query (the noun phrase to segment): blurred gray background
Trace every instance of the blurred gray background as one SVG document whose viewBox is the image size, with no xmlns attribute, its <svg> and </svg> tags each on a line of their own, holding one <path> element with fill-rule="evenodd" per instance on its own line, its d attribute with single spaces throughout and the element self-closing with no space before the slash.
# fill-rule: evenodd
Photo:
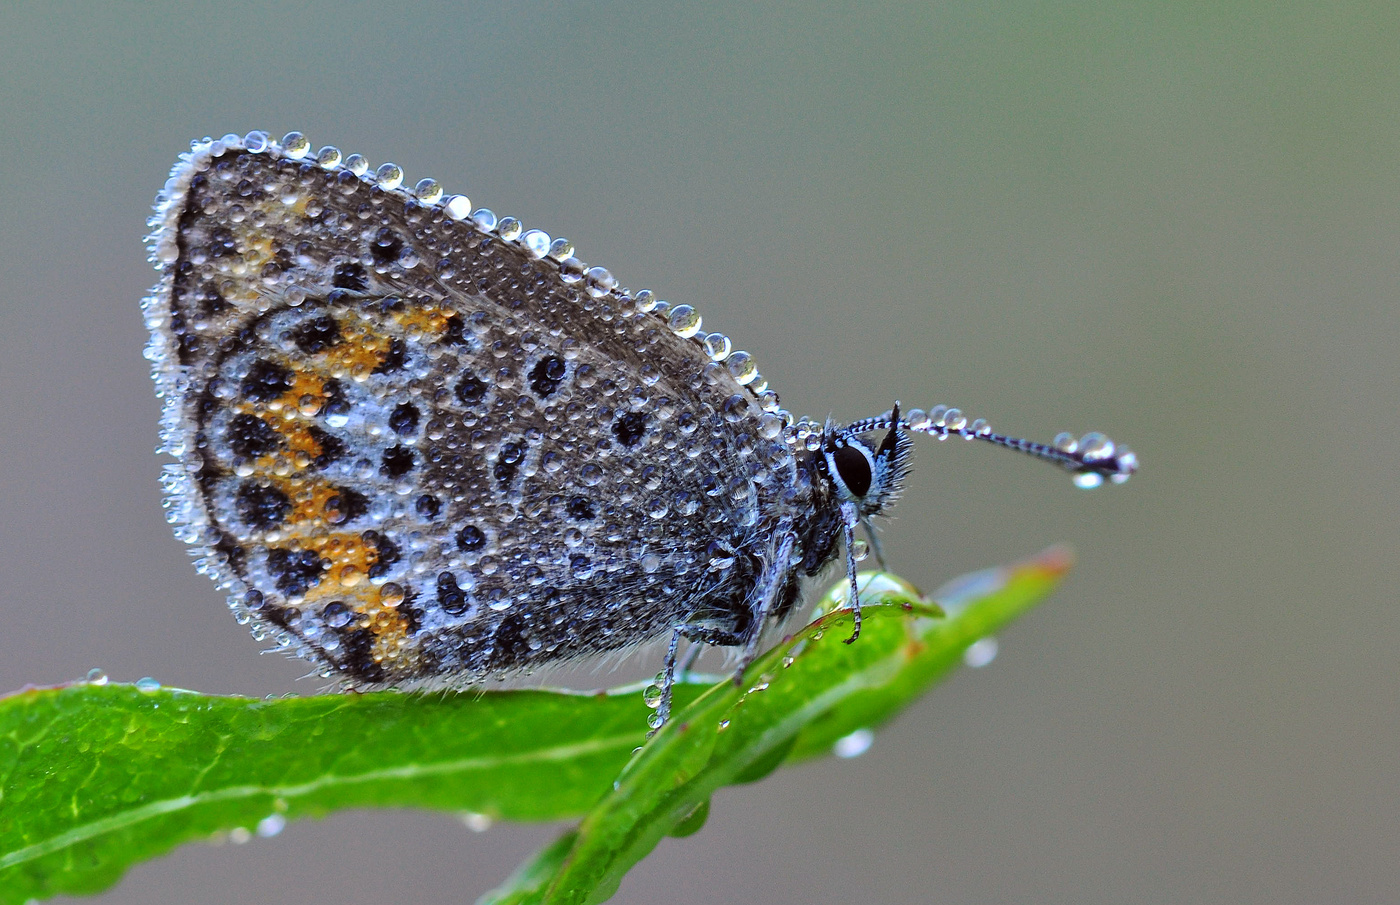
<svg viewBox="0 0 1400 905">
<path fill-rule="evenodd" d="M 865 757 L 804 765 L 720 795 L 698 836 L 667 841 L 624 882 L 618 903 L 813 902 L 1092 903 L 1393 901 L 1400 884 L 1400 621 L 1395 610 L 1400 291 L 1400 8 L 1391 3 L 959 3 L 425 4 L 9 4 L 0 15 L 0 418 L 1 689 L 74 679 L 101 665 L 115 678 L 250 695 L 316 690 L 298 664 L 263 655 L 161 520 L 156 420 L 138 301 L 155 280 L 141 243 L 149 203 L 189 139 L 260 127 L 390 161 L 577 244 L 581 257 L 701 313 L 755 357 L 790 409 L 847 420 L 907 405 L 955 404 L 1003 429 L 1046 440 L 1060 430 L 1101 429 L 1138 450 L 1144 471 L 1128 486 L 1083 493 L 1058 471 L 980 446 L 921 442 L 910 488 L 885 536 L 893 568 L 922 587 L 1069 540 L 1080 562 L 1061 592 L 1005 635 L 993 667 L 962 672 L 883 731 Z M 557 830 L 501 825 L 477 835 L 450 814 L 350 812 L 241 845 L 194 845 L 132 871 L 103 903 L 473 901 Z"/>
</svg>

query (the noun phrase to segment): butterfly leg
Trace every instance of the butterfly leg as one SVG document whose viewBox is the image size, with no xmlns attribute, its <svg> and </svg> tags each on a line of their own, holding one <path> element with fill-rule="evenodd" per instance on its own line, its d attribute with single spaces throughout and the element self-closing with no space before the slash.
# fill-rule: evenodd
<svg viewBox="0 0 1400 905">
<path fill-rule="evenodd" d="M 678 681 L 687 681 L 693 668 L 695 663 L 703 652 L 704 648 L 703 644 L 697 643 L 692 643 L 688 649 L 683 659 L 679 661 L 676 674 Z"/>
<path fill-rule="evenodd" d="M 850 502 L 843 502 L 840 507 L 843 523 L 844 542 L 846 554 L 847 575 L 851 589 L 850 605 L 854 622 L 852 635 L 844 641 L 849 644 L 857 640 L 861 632 L 862 620 L 857 579 L 857 562 L 855 556 L 855 527 L 860 521 L 856 506 Z"/>
<path fill-rule="evenodd" d="M 873 523 L 868 519 L 863 519 L 861 523 L 871 549 L 882 572 L 888 571 L 888 568 L 879 536 Z"/>
<path fill-rule="evenodd" d="M 673 627 L 666 658 L 661 704 L 657 711 L 661 720 L 655 724 L 657 729 L 669 718 L 672 693 L 676 673 L 677 653 L 680 638 L 684 636 L 710 644 L 731 645 L 742 645 L 742 651 L 734 673 L 735 685 L 741 684 L 745 670 L 756 657 L 766 623 L 775 610 L 777 599 L 790 575 L 790 561 L 796 542 L 790 521 L 784 521 L 775 534 L 778 539 L 776 546 L 770 550 L 764 570 L 755 587 L 751 619 L 743 635 L 735 635 L 706 626 L 681 624 Z"/>
<path fill-rule="evenodd" d="M 741 684 L 744 672 L 757 656 L 760 642 L 769 616 L 773 613 L 777 598 L 788 577 L 791 567 L 789 563 L 796 541 L 789 522 L 780 527 L 779 541 L 775 550 L 769 559 L 756 589 L 756 605 L 753 610 L 753 616 L 734 675 L 735 685 Z"/>
<path fill-rule="evenodd" d="M 657 712 L 657 720 L 652 733 L 658 730 L 669 718 L 672 700 L 672 693 L 676 671 L 678 646 L 684 630 L 684 626 L 678 626 L 673 627 L 665 659 L 664 672 L 664 680 L 661 687 L 661 697 Z"/>
</svg>

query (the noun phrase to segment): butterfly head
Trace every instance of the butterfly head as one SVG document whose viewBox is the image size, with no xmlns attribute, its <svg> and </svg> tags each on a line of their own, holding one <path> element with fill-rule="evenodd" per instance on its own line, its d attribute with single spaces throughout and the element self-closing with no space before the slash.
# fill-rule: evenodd
<svg viewBox="0 0 1400 905">
<path fill-rule="evenodd" d="M 822 451 L 827 473 L 838 498 L 855 504 L 861 519 L 883 513 L 897 498 L 910 469 L 912 442 L 900 422 L 897 404 L 888 420 L 889 426 L 882 439 L 875 443 L 861 435 L 866 431 L 856 429 L 859 424 L 827 431 Z"/>
</svg>

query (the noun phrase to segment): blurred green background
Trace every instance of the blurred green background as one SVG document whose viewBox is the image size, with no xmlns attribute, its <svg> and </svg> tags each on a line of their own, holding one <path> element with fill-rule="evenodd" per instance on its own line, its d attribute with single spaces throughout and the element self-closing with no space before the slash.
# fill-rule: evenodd
<svg viewBox="0 0 1400 905">
<path fill-rule="evenodd" d="M 575 242 L 582 258 L 701 313 L 755 357 L 789 409 L 843 420 L 942 401 L 1034 439 L 1098 428 L 1135 447 L 1144 469 L 1128 486 L 1083 493 L 1058 471 L 972 444 L 920 443 L 913 481 L 884 537 L 893 568 L 922 587 L 1068 539 L 1081 562 L 1062 592 L 1005 636 L 993 667 L 965 671 L 880 734 L 864 757 L 806 765 L 719 795 L 703 832 L 665 843 L 624 882 L 618 903 L 841 902 L 1392 902 L 1400 885 L 1400 622 L 1395 611 L 1400 379 L 1400 6 L 1356 3 L 446 4 L 9 4 L 0 15 L 0 205 L 0 571 L 5 577 L 0 689 L 80 678 L 91 667 L 210 692 L 313 693 L 303 665 L 263 656 L 162 522 L 156 423 L 138 301 L 155 279 L 141 243 L 149 203 L 190 138 L 261 128 L 359 152 Z M 356 813 L 290 826 L 275 839 L 188 848 L 133 871 L 103 903 L 473 901 L 555 830 L 501 825 L 478 835 L 448 814 Z"/>
</svg>

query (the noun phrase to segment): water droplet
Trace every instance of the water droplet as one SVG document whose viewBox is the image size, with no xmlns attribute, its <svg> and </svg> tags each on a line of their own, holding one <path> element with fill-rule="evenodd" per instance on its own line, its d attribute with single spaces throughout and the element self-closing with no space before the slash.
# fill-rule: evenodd
<svg viewBox="0 0 1400 905">
<path fill-rule="evenodd" d="M 458 221 L 469 219 L 471 208 L 470 199 L 464 195 L 452 195 L 444 205 L 444 210 L 451 219 Z"/>
<path fill-rule="evenodd" d="M 414 188 L 414 195 L 421 202 L 426 205 L 436 204 L 442 198 L 443 192 L 441 185 L 431 178 L 426 178 L 419 181 Z"/>
<path fill-rule="evenodd" d="M 229 831 L 228 837 L 230 842 L 236 845 L 243 845 L 252 839 L 252 834 L 246 827 L 236 827 Z"/>
<path fill-rule="evenodd" d="M 617 285 L 617 280 L 606 268 L 594 266 L 589 268 L 585 273 L 585 289 L 593 298 L 600 298 L 610 293 Z"/>
<path fill-rule="evenodd" d="M 286 827 L 287 819 L 280 814 L 273 814 L 263 818 L 257 825 L 255 834 L 261 838 L 271 838 L 277 836 Z"/>
<path fill-rule="evenodd" d="M 461 821 L 467 828 L 473 832 L 480 833 L 489 830 L 495 822 L 493 818 L 485 814 L 473 812 L 463 812 L 460 816 Z"/>
<path fill-rule="evenodd" d="M 724 719 L 718 722 L 718 730 L 721 731 L 726 730 L 730 725 L 730 719 Z"/>
<path fill-rule="evenodd" d="M 497 221 L 496 215 L 489 209 L 483 207 L 476 210 L 472 215 L 472 221 L 478 228 L 485 232 L 490 232 L 495 229 Z"/>
<path fill-rule="evenodd" d="M 332 601 L 323 608 L 321 614 L 326 625 L 332 628 L 342 628 L 350 624 L 354 616 L 353 611 L 343 603 L 339 601 Z"/>
<path fill-rule="evenodd" d="M 749 399 L 742 394 L 735 394 L 728 397 L 721 405 L 721 411 L 725 420 L 730 423 L 737 423 L 747 416 L 749 412 Z"/>
<path fill-rule="evenodd" d="M 783 421 L 779 416 L 766 412 L 759 418 L 758 429 L 759 435 L 765 439 L 772 440 L 776 439 L 782 434 Z"/>
<path fill-rule="evenodd" d="M 520 243 L 537 258 L 543 258 L 548 252 L 551 240 L 549 234 L 539 229 L 529 229 L 521 236 Z"/>
<path fill-rule="evenodd" d="M 550 245 L 548 255 L 550 258 L 561 262 L 574 256 L 574 246 L 570 241 L 562 237 L 553 240 Z"/>
<path fill-rule="evenodd" d="M 109 677 L 102 668 L 95 667 L 88 671 L 86 678 L 86 682 L 91 685 L 100 686 L 108 685 Z"/>
<path fill-rule="evenodd" d="M 754 381 L 758 375 L 757 366 L 749 352 L 735 351 L 727 358 L 726 365 L 732 377 L 741 385 L 746 385 Z"/>
<path fill-rule="evenodd" d="M 688 305 L 678 305 L 671 309 L 668 319 L 668 325 L 673 332 L 682 337 L 690 337 L 695 335 L 700 329 L 702 322 L 702 318 L 694 308 Z"/>
<path fill-rule="evenodd" d="M 387 190 L 398 188 L 402 183 L 404 174 L 401 168 L 392 163 L 384 163 L 376 170 L 375 179 L 380 188 Z"/>
<path fill-rule="evenodd" d="M 135 682 L 135 688 L 142 693 L 152 693 L 161 689 L 161 683 L 151 677 L 142 677 Z"/>
<path fill-rule="evenodd" d="M 1054 437 L 1052 444 L 1055 448 L 1063 452 L 1072 454 L 1076 452 L 1078 447 L 1078 442 L 1074 435 L 1068 432 L 1061 432 Z"/>
<path fill-rule="evenodd" d="M 1082 489 L 1093 489 L 1102 485 L 1104 481 L 1103 476 L 1096 472 L 1089 471 L 1076 473 L 1072 479 L 1075 486 Z"/>
<path fill-rule="evenodd" d="M 507 241 L 514 241 L 520 236 L 523 230 L 523 224 L 516 218 L 510 216 L 501 218 L 497 225 L 496 230 L 497 234 Z"/>
<path fill-rule="evenodd" d="M 1096 432 L 1091 432 L 1084 435 L 1079 441 L 1079 453 L 1085 461 L 1095 461 L 1108 460 L 1113 458 L 1115 451 L 1114 443 L 1104 434 Z"/>
<path fill-rule="evenodd" d="M 293 131 L 286 134 L 282 139 L 280 144 L 285 154 L 290 158 L 296 160 L 304 158 L 310 151 L 310 143 L 302 133 Z"/>
<path fill-rule="evenodd" d="M 1118 471 L 1109 478 L 1114 484 L 1121 484 L 1127 481 L 1138 468 L 1138 461 L 1136 455 L 1125 446 L 1119 445 L 1117 459 Z"/>
<path fill-rule="evenodd" d="M 833 753 L 838 757 L 850 759 L 861 756 L 869 750 L 874 740 L 874 733 L 869 729 L 861 728 L 837 740 L 833 746 Z"/>
<path fill-rule="evenodd" d="M 316 164 L 325 169 L 333 169 L 341 164 L 342 156 L 340 150 L 333 146 L 325 146 L 317 153 Z"/>
<path fill-rule="evenodd" d="M 999 647 L 997 639 L 991 635 L 976 641 L 965 650 L 963 656 L 964 664 L 972 668 L 979 668 L 987 666 L 994 661 L 998 653 Z"/>
<path fill-rule="evenodd" d="M 906 418 L 912 430 L 925 430 L 931 423 L 927 414 L 924 410 L 915 408 L 911 410 L 907 413 Z"/>
<path fill-rule="evenodd" d="M 728 337 L 720 333 L 709 333 L 703 340 L 702 345 L 708 357 L 717 362 L 725 360 L 730 354 L 732 350 L 732 344 Z"/>
<path fill-rule="evenodd" d="M 663 694 L 662 688 L 656 684 L 651 684 L 644 689 L 643 696 L 644 701 L 647 707 L 654 709 L 658 708 L 662 702 Z"/>
<path fill-rule="evenodd" d="M 954 431 L 961 430 L 967 425 L 967 419 L 959 409 L 954 408 L 948 410 L 944 416 L 944 423 L 947 428 Z"/>
<path fill-rule="evenodd" d="M 559 262 L 559 268 L 560 278 L 566 283 L 576 283 L 581 281 L 584 276 L 584 263 L 575 257 L 569 257 Z"/>
<path fill-rule="evenodd" d="M 357 176 L 362 176 L 368 171 L 369 163 L 367 159 L 361 155 L 357 154 L 352 154 L 345 158 L 343 165 L 348 171 Z"/>
<path fill-rule="evenodd" d="M 854 557 L 857 562 L 861 562 L 868 558 L 869 554 L 869 544 L 864 540 L 857 539 L 852 546 L 852 552 Z"/>
</svg>

